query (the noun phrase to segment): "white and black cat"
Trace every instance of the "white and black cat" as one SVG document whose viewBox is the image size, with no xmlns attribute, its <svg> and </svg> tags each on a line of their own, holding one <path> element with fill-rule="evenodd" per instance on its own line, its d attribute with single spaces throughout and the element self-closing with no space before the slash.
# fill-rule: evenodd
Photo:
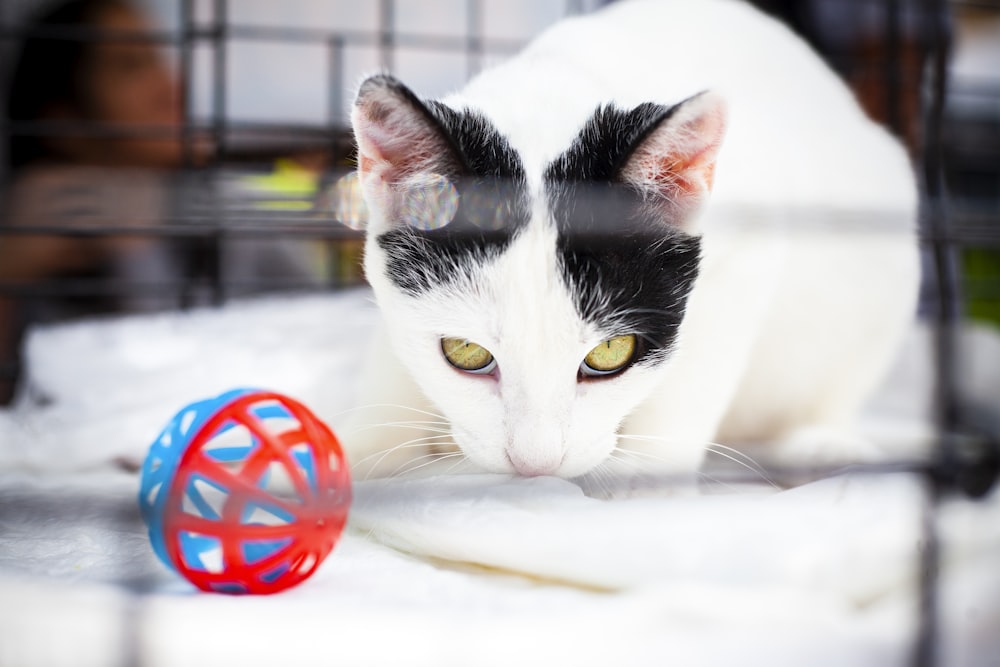
<svg viewBox="0 0 1000 667">
<path fill-rule="evenodd" d="M 384 319 L 358 414 L 363 425 L 345 435 L 357 474 L 387 474 L 416 466 L 453 444 L 480 470 L 575 477 L 596 470 L 694 471 L 711 443 L 770 442 L 786 450 L 849 458 L 855 414 L 886 368 L 913 313 L 918 277 L 915 186 L 905 150 L 865 116 L 849 91 L 805 44 L 777 22 L 737 0 L 631 0 L 556 24 L 510 61 L 481 73 L 461 92 L 439 101 L 423 101 L 390 75 L 372 76 L 359 87 L 352 118 L 359 150 L 359 176 L 369 213 L 365 266 Z M 363 427 L 389 423 L 409 430 Z"/>
</svg>

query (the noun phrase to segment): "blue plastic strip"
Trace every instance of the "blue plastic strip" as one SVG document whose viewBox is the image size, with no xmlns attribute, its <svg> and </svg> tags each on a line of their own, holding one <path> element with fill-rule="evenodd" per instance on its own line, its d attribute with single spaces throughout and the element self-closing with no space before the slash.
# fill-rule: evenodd
<svg viewBox="0 0 1000 667">
<path fill-rule="evenodd" d="M 318 494 L 319 490 L 314 457 L 312 451 L 311 445 L 308 451 L 292 451 L 292 455 L 298 465 L 303 471 L 314 494 Z"/>
<path fill-rule="evenodd" d="M 255 448 L 256 444 L 251 445 L 223 447 L 215 448 L 203 451 L 207 456 L 221 463 L 228 463 L 245 459 L 251 451 Z"/>
<path fill-rule="evenodd" d="M 263 420 L 270 419 L 296 419 L 283 405 L 274 403 L 264 403 L 266 404 L 256 405 L 251 408 L 250 412 L 259 419 Z"/>
<path fill-rule="evenodd" d="M 288 563 L 280 563 L 280 564 L 269 570 L 259 575 L 260 580 L 266 583 L 272 583 L 278 579 L 290 569 Z"/>
<path fill-rule="evenodd" d="M 248 540 L 241 543 L 243 557 L 248 564 L 253 564 L 272 556 L 291 545 L 293 541 L 291 537 L 274 540 Z"/>
<path fill-rule="evenodd" d="M 175 475 L 180 460 L 193 438 L 210 419 L 227 405 L 245 395 L 261 391 L 253 388 L 241 388 L 225 392 L 219 396 L 191 403 L 178 411 L 153 442 L 141 468 L 138 501 L 141 514 L 148 527 L 150 540 L 156 554 L 169 568 L 176 569 L 167 552 L 163 532 L 163 516 L 168 497 L 168 491 Z M 190 421 L 186 429 L 180 428 L 188 417 Z M 228 425 L 219 431 L 224 432 L 234 425 Z"/>
<path fill-rule="evenodd" d="M 221 593 L 239 595 L 246 594 L 249 592 L 246 585 L 234 582 L 226 583 L 218 583 L 214 582 L 209 584 L 210 587 L 217 592 Z"/>
<path fill-rule="evenodd" d="M 231 491 L 218 483 L 201 475 L 192 475 L 186 490 L 187 495 L 201 516 L 207 519 L 214 520 L 219 520 L 221 517 L 211 505 L 206 501 L 201 493 L 195 485 L 196 480 L 204 483 L 228 495 Z"/>
<path fill-rule="evenodd" d="M 196 535 L 187 531 L 181 531 L 179 534 L 179 542 L 183 560 L 189 569 L 206 572 L 209 571 L 201 558 L 205 553 L 214 549 L 221 549 L 221 543 L 218 538 Z"/>
</svg>

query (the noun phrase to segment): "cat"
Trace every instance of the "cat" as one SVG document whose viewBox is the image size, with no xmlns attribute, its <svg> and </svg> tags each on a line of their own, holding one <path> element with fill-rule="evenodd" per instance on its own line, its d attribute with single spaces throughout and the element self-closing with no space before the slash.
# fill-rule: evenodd
<svg viewBox="0 0 1000 667">
<path fill-rule="evenodd" d="M 344 434 L 355 475 L 389 475 L 460 457 L 473 469 L 527 476 L 694 472 L 713 443 L 771 443 L 776 451 L 823 459 L 850 458 L 868 446 L 853 433 L 856 412 L 883 375 L 915 311 L 919 266 L 915 229 L 917 193 L 905 149 L 865 115 L 848 89 L 808 46 L 777 21 L 738 0 L 629 0 L 555 24 L 510 60 L 479 73 L 463 90 L 438 101 L 424 101 L 387 73 L 370 76 L 359 86 L 352 112 L 360 186 L 368 211 L 364 266 L 385 324 L 374 345 L 353 428 Z"/>
</svg>

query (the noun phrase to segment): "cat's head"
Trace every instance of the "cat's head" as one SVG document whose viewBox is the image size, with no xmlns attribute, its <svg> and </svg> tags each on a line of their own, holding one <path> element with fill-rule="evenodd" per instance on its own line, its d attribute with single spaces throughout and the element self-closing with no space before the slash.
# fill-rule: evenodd
<svg viewBox="0 0 1000 667">
<path fill-rule="evenodd" d="M 524 165 L 518 152 L 482 112 L 422 101 L 394 78 L 376 75 L 361 84 L 352 118 L 359 151 L 359 175 L 369 212 L 365 265 L 398 355 L 427 395 L 451 421 L 455 440 L 469 458 L 488 470 L 577 477 L 605 461 L 616 446 L 616 432 L 623 419 L 650 393 L 669 366 L 688 295 L 699 272 L 700 243 L 694 228 L 697 208 L 708 193 L 725 122 L 725 107 L 717 96 L 704 93 L 672 107 L 645 103 L 629 110 L 602 104 L 560 156 L 545 165 Z"/>
</svg>

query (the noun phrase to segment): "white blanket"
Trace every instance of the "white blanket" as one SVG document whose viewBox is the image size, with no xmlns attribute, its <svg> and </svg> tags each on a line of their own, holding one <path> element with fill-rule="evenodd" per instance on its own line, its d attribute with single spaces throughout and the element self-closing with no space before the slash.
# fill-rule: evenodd
<svg viewBox="0 0 1000 667">
<path fill-rule="evenodd" d="M 909 660 L 917 630 L 917 588 L 924 496 L 921 480 L 909 475 L 842 475 L 778 493 L 765 487 L 701 496 L 658 496 L 609 501 L 588 498 L 572 483 L 551 478 L 515 479 L 489 475 L 356 482 L 350 529 L 314 577 L 287 593 L 257 599 L 200 594 L 154 559 L 136 509 L 137 478 L 108 465 L 116 456 L 140 457 L 160 427 L 181 405 L 234 386 L 260 385 L 297 396 L 337 427 L 374 316 L 365 291 L 340 295 L 231 305 L 223 310 L 125 319 L 61 327 L 38 332 L 29 341 L 32 393 L 0 416 L 0 666 L 52 665 L 569 664 L 688 664 L 891 665 Z M 940 581 L 942 664 L 991 665 L 1000 657 L 1000 492 L 982 502 L 947 499 L 935 516 L 945 546 Z M 896 384 L 927 383 L 927 361 L 913 358 L 897 374 Z M 900 417 L 901 393 L 880 401 L 881 416 Z"/>
</svg>

